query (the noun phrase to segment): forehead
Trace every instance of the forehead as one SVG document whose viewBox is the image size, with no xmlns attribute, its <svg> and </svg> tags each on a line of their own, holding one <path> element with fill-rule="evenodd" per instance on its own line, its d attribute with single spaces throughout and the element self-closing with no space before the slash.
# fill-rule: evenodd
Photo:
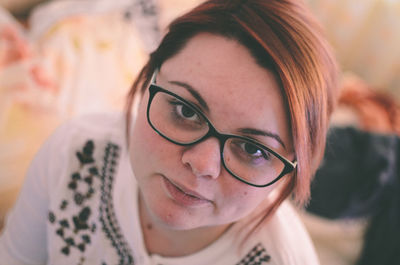
<svg viewBox="0 0 400 265">
<path fill-rule="evenodd" d="M 268 129 L 284 135 L 287 139 L 287 119 L 281 91 L 274 75 L 268 70 L 258 65 L 248 50 L 236 41 L 220 36 L 207 33 L 201 33 L 192 38 L 180 52 L 162 64 L 157 82 L 167 88 L 171 88 L 170 81 L 177 81 L 186 83 L 194 87 L 205 100 L 210 108 L 209 116 L 218 128 L 231 131 L 240 126 L 247 126 Z"/>
</svg>

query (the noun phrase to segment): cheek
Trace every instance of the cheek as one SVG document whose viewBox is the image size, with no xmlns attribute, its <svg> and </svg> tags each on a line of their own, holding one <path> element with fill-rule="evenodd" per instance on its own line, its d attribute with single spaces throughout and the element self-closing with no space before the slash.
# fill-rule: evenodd
<svg viewBox="0 0 400 265">
<path fill-rule="evenodd" d="M 250 214 L 256 210 L 256 209 L 266 207 L 263 202 L 266 202 L 269 195 L 274 188 L 274 186 L 267 187 L 261 188 L 252 187 L 246 184 L 237 181 L 233 179 L 230 186 L 228 183 L 224 183 L 224 189 L 221 194 L 224 199 L 220 209 L 221 214 L 223 211 L 225 217 L 232 219 L 232 221 L 238 220 Z"/>
<path fill-rule="evenodd" d="M 154 137 L 152 132 L 149 130 L 145 116 L 143 118 L 143 111 L 141 111 L 142 107 L 139 111 L 138 116 L 135 122 L 130 139 L 130 149 L 131 159 L 132 165 L 136 168 L 136 164 L 138 165 L 142 164 L 142 160 L 147 159 L 149 153 L 152 148 L 151 145 L 152 141 L 150 139 Z"/>
<path fill-rule="evenodd" d="M 236 192 L 237 196 L 236 199 L 241 208 L 248 209 L 254 209 L 267 198 L 271 190 L 271 188 L 266 188 L 262 189 L 253 187 L 245 187 L 245 188 Z"/>
<path fill-rule="evenodd" d="M 130 139 L 130 155 L 132 167 L 136 177 L 140 177 L 149 174 L 154 170 L 163 163 L 173 163 L 172 159 L 176 157 L 175 153 L 178 151 L 175 145 L 171 144 L 166 140 L 160 136 L 152 129 L 148 123 L 144 107 L 140 107 L 139 111 Z"/>
</svg>

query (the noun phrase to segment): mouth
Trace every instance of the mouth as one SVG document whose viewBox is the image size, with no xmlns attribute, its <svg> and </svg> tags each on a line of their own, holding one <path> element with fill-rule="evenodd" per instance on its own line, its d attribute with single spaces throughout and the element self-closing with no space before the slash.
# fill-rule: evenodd
<svg viewBox="0 0 400 265">
<path fill-rule="evenodd" d="M 186 188 L 181 185 L 175 183 L 163 176 L 163 180 L 164 186 L 169 197 L 179 204 L 184 206 L 191 207 L 196 207 L 206 205 L 213 202 L 196 192 L 192 190 Z"/>
</svg>

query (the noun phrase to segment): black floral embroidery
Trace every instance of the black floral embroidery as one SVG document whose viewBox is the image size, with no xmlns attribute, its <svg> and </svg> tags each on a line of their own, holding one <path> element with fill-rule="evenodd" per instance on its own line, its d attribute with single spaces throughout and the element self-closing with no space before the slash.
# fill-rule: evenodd
<svg viewBox="0 0 400 265">
<path fill-rule="evenodd" d="M 53 224 L 54 223 L 56 219 L 54 218 L 56 218 L 54 213 L 51 211 L 49 211 L 48 218 L 51 224 L 52 223 Z"/>
<path fill-rule="evenodd" d="M 112 202 L 112 191 L 114 180 L 114 175 L 116 163 L 116 160 L 119 156 L 119 146 L 109 143 L 106 148 L 103 166 L 101 176 L 102 183 L 101 188 L 100 218 L 102 225 L 102 230 L 106 233 L 107 237 L 111 242 L 112 246 L 116 249 L 119 257 L 119 265 L 128 264 L 134 264 L 132 255 L 130 254 L 131 252 L 119 228 L 114 209 Z"/>
<path fill-rule="evenodd" d="M 261 243 L 258 243 L 241 261 L 236 264 L 237 265 L 260 265 L 268 263 L 271 259 L 264 247 L 263 247 Z"/>
<path fill-rule="evenodd" d="M 80 212 L 80 213 L 72 218 L 74 226 L 74 230 L 76 234 L 79 230 L 85 230 L 89 229 L 88 220 L 91 214 L 91 211 L 89 207 L 84 207 Z"/>
<path fill-rule="evenodd" d="M 92 210 L 88 201 L 93 198 L 93 195 L 97 194 L 96 199 L 100 199 L 100 204 L 99 208 L 100 214 L 99 218 L 102 225 L 102 230 L 114 248 L 119 259 L 118 264 L 135 264 L 128 245 L 124 239 L 117 221 L 112 201 L 112 192 L 115 170 L 119 156 L 119 147 L 113 143 L 108 143 L 104 151 L 104 157 L 101 172 L 96 165 L 96 162 L 93 156 L 95 148 L 94 141 L 88 140 L 81 151 L 76 152 L 76 156 L 79 162 L 79 170 L 72 173 L 68 182 L 67 187 L 70 192 L 69 199 L 63 199 L 60 204 L 59 209 L 62 212 L 68 209 L 69 205 L 73 204 L 78 207 L 76 213 L 66 218 L 58 218 L 53 211 L 49 211 L 48 218 L 50 223 L 55 226 L 55 232 L 58 237 L 62 239 L 63 245 L 60 250 L 63 255 L 69 256 L 73 250 L 82 254 L 77 264 L 81 265 L 85 264 L 86 258 L 84 254 L 87 246 L 91 244 L 92 240 L 91 236 L 95 234 L 97 230 L 96 224 L 92 217 Z M 107 264 L 104 260 L 101 264 Z M 101 194 L 97 193 L 101 190 Z"/>
<path fill-rule="evenodd" d="M 67 200 L 63 200 L 60 205 L 60 210 L 66 210 L 68 205 L 68 201 Z"/>
<path fill-rule="evenodd" d="M 82 164 L 93 163 L 94 161 L 93 156 L 94 148 L 94 144 L 92 140 L 89 140 L 85 145 L 82 152 L 79 152 L 79 150 L 76 154 L 79 160 Z"/>
<path fill-rule="evenodd" d="M 48 216 L 50 223 L 56 225 L 55 229 L 55 233 L 63 240 L 64 244 L 60 250 L 64 255 L 69 256 L 72 250 L 75 249 L 82 253 L 85 251 L 87 244 L 91 243 L 90 235 L 95 233 L 96 229 L 96 226 L 94 222 L 89 222 L 91 211 L 90 207 L 85 205 L 86 201 L 90 199 L 95 192 L 94 183 L 94 178 L 100 179 L 93 155 L 95 147 L 93 141 L 88 140 L 81 151 L 76 152 L 76 156 L 80 163 L 79 169 L 80 170 L 72 173 L 68 184 L 68 188 L 72 193 L 72 202 L 66 199 L 63 199 L 60 204 L 59 208 L 61 212 L 66 211 L 69 204 L 74 203 L 78 208 L 78 212 L 70 217 L 58 220 L 54 212 L 50 211 Z M 82 256 L 79 263 L 80 265 L 84 263 L 85 258 Z M 98 185 L 100 185 L 100 181 L 98 181 Z"/>
</svg>

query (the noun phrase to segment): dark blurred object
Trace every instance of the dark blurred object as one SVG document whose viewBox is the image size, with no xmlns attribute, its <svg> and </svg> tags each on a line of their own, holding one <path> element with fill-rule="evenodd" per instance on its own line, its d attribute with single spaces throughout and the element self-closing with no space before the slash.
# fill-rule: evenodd
<svg viewBox="0 0 400 265">
<path fill-rule="evenodd" d="M 378 265 L 400 264 L 400 143 L 400 139 L 397 135 L 381 134 L 362 131 L 355 128 L 332 128 L 328 136 L 327 146 L 323 162 L 315 177 L 311 190 L 312 198 L 306 210 L 321 217 L 337 220 L 346 219 L 368 219 L 369 223 L 365 236 L 363 250 L 358 261 L 357 265 Z"/>
<path fill-rule="evenodd" d="M 28 18 L 31 10 L 38 4 L 51 1 L 52 0 L 0 0 L 0 6 L 6 9 L 17 19 L 21 21 L 26 21 Z"/>
</svg>

